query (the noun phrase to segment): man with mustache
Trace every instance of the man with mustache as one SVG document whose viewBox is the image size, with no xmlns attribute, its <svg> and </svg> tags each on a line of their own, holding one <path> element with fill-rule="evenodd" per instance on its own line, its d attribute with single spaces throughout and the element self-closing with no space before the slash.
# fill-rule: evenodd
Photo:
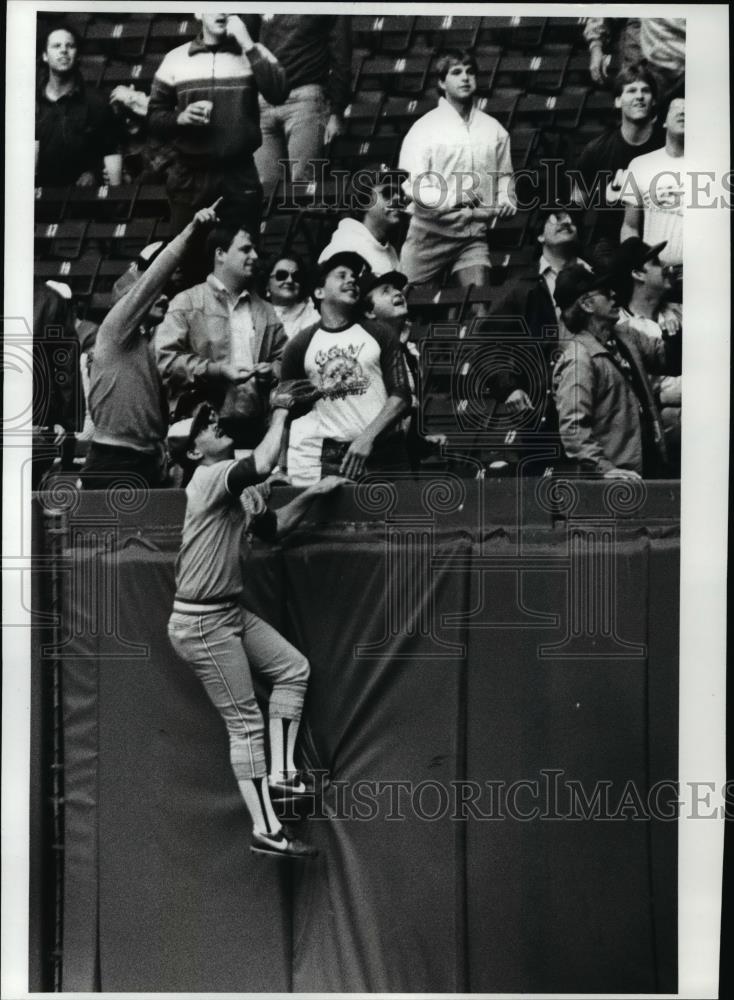
<svg viewBox="0 0 734 1000">
<path fill-rule="evenodd" d="M 557 431 L 557 421 L 551 391 L 551 375 L 554 356 L 559 340 L 567 335 L 553 296 L 559 275 L 570 264 L 589 270 L 589 264 L 578 256 L 578 236 L 575 224 L 567 208 L 559 203 L 540 210 L 537 221 L 537 239 L 541 252 L 537 270 L 530 271 L 513 280 L 507 291 L 492 309 L 491 315 L 499 319 L 508 319 L 508 331 L 519 318 L 524 321 L 529 337 L 487 340 L 488 358 L 494 350 L 503 359 L 496 367 L 496 374 L 490 376 L 489 385 L 494 405 L 503 404 L 506 413 L 522 416 L 533 409 L 537 417 L 532 424 L 548 435 Z M 540 354 L 541 365 L 529 368 L 525 360 L 527 348 Z M 543 379 L 536 378 L 539 370 Z"/>
</svg>

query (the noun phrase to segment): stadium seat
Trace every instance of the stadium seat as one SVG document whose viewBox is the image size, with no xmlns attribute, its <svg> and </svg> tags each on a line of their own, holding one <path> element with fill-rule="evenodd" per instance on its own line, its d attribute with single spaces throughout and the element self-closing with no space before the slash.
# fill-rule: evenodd
<svg viewBox="0 0 734 1000">
<path fill-rule="evenodd" d="M 432 97 L 420 98 L 396 97 L 388 97 L 380 112 L 375 131 L 377 136 L 392 135 L 398 135 L 402 138 L 415 121 L 436 107 L 436 99 Z"/>
<path fill-rule="evenodd" d="M 104 185 L 89 187 L 71 187 L 65 211 L 68 218 L 83 218 L 100 221 L 126 221 L 131 218 L 137 192 L 137 185 L 127 185 L 113 186 Z"/>
<path fill-rule="evenodd" d="M 199 24 L 194 17 L 183 14 L 157 14 L 154 18 L 150 31 L 147 44 L 147 52 L 163 55 L 172 49 L 194 38 L 199 30 Z"/>
<path fill-rule="evenodd" d="M 86 235 L 87 241 L 95 241 L 102 253 L 116 258 L 135 259 L 145 247 L 154 241 L 154 233 L 156 225 L 156 219 L 148 219 L 136 219 L 121 223 L 109 222 L 90 222 Z"/>
<path fill-rule="evenodd" d="M 158 55 L 148 55 L 137 61 L 109 59 L 104 68 L 101 82 L 104 87 L 110 89 L 118 85 L 125 85 L 132 86 L 139 90 L 149 93 L 154 75 L 161 61 Z"/>
<path fill-rule="evenodd" d="M 140 217 L 149 218 L 157 217 L 167 219 L 169 215 L 169 206 L 165 187 L 161 185 L 152 185 L 140 184 L 135 199 L 135 215 Z"/>
<path fill-rule="evenodd" d="M 508 52 L 503 55 L 495 79 L 498 86 L 522 88 L 532 92 L 557 92 L 562 88 L 571 54 L 570 46 L 545 47 L 537 54 Z"/>
<path fill-rule="evenodd" d="M 471 49 L 475 47 L 481 21 L 480 17 L 465 16 L 449 15 L 416 16 L 414 30 L 414 38 L 420 39 L 427 47 Z"/>
<path fill-rule="evenodd" d="M 117 19 L 95 17 L 87 26 L 84 37 L 84 50 L 91 53 L 100 52 L 129 58 L 142 57 L 146 50 L 147 41 L 151 27 L 151 15 L 137 15 L 132 18 L 127 18 L 123 15 L 118 15 Z"/>
<path fill-rule="evenodd" d="M 388 136 L 368 139 L 354 138 L 347 136 L 338 136 L 333 141 L 330 148 L 332 166 L 353 171 L 368 162 L 375 162 L 384 163 L 391 167 L 396 165 L 400 145 L 400 136 Z"/>
<path fill-rule="evenodd" d="M 546 129 L 555 128 L 575 129 L 579 126 L 587 93 L 587 88 L 566 88 L 558 95 L 527 94 L 521 97 L 517 105 L 515 120 L 519 123 L 530 123 Z"/>
<path fill-rule="evenodd" d="M 88 223 L 83 221 L 55 222 L 36 222 L 34 229 L 34 254 L 62 260 L 71 260 L 79 258 L 81 254 Z"/>
<path fill-rule="evenodd" d="M 481 23 L 477 38 L 477 45 L 480 49 L 486 45 L 500 44 L 504 47 L 521 50 L 531 48 L 537 48 L 543 40 L 547 19 L 538 17 L 508 16 L 510 17 L 483 17 Z"/>
<path fill-rule="evenodd" d="M 376 90 L 381 89 L 390 94 L 409 95 L 422 95 L 425 86 L 429 68 L 433 55 L 430 51 L 410 52 L 398 57 L 381 55 L 366 58 L 362 64 L 359 73 L 357 91 L 364 89 Z"/>
<path fill-rule="evenodd" d="M 52 261 L 37 260 L 34 264 L 34 270 L 35 276 L 45 281 L 50 280 L 63 282 L 70 287 L 73 295 L 84 298 L 91 294 L 101 261 L 97 255 L 90 255 L 78 260 Z"/>
<path fill-rule="evenodd" d="M 528 165 L 533 154 L 538 140 L 538 129 L 527 129 L 513 128 L 511 135 L 511 151 L 513 167 L 516 170 L 525 169 Z"/>
<path fill-rule="evenodd" d="M 376 124 L 385 95 L 380 91 L 365 91 L 361 92 L 345 110 L 344 115 L 346 134 L 352 137 L 368 137 L 374 135 Z"/>
<path fill-rule="evenodd" d="M 513 216 L 502 218 L 496 216 L 489 222 L 489 243 L 493 250 L 515 250 L 521 248 L 526 238 L 528 219 L 524 212 L 518 212 Z"/>
<path fill-rule="evenodd" d="M 79 65 L 82 76 L 86 85 L 93 88 L 97 88 L 100 84 L 107 64 L 107 56 L 100 54 L 82 54 L 79 58 Z"/>
<path fill-rule="evenodd" d="M 122 274 L 129 268 L 130 264 L 128 260 L 122 259 L 100 259 L 99 265 L 94 284 L 94 293 L 97 294 L 102 292 L 107 293 L 111 292 L 115 283 Z"/>
<path fill-rule="evenodd" d="M 408 304 L 412 313 L 416 314 L 420 319 L 434 322 L 449 321 L 459 322 L 465 309 L 469 289 L 465 287 L 454 286 L 436 287 L 419 285 L 408 289 Z"/>
<path fill-rule="evenodd" d="M 36 222 L 52 223 L 61 221 L 64 217 L 69 196 L 72 189 L 66 187 L 43 186 L 35 189 L 34 217 Z"/>
<path fill-rule="evenodd" d="M 482 111 L 498 120 L 503 127 L 509 130 L 512 126 L 518 101 L 523 91 L 512 89 L 506 90 L 495 90 L 490 97 L 480 97 L 477 102 L 477 107 Z"/>
<path fill-rule="evenodd" d="M 363 47 L 372 52 L 406 52 L 410 45 L 415 18 L 411 16 L 390 16 L 374 15 L 355 15 L 352 19 L 352 35 L 355 46 Z"/>
<path fill-rule="evenodd" d="M 583 30 L 586 17 L 549 17 L 546 22 L 544 41 L 550 43 L 561 43 L 579 46 L 585 44 L 583 37 Z"/>
</svg>

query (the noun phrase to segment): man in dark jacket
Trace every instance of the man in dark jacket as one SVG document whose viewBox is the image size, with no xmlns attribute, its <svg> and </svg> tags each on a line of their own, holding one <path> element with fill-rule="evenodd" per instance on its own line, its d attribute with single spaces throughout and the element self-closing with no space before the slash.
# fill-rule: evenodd
<svg viewBox="0 0 734 1000">
<path fill-rule="evenodd" d="M 263 46 L 254 42 L 239 17 L 223 14 L 202 14 L 202 31 L 193 41 L 173 49 L 165 57 L 154 77 L 148 112 L 150 134 L 166 140 L 173 140 L 176 157 L 169 170 L 167 184 L 173 230 L 179 232 L 202 205 L 224 196 L 237 221 L 254 218 L 261 208 L 262 192 L 253 156 L 261 143 L 258 103 L 259 93 L 276 105 L 287 97 L 288 87 L 285 72 L 273 55 Z"/>
<path fill-rule="evenodd" d="M 331 140 L 344 131 L 344 111 L 350 100 L 351 58 L 351 18 L 347 16 L 304 14 L 268 14 L 258 17 L 244 17 L 245 22 L 263 45 L 278 59 L 286 72 L 291 89 L 287 100 L 279 107 L 263 92 L 260 96 L 260 111 L 263 142 L 255 157 L 262 184 L 268 189 L 289 175 L 292 182 L 312 180 L 312 162 L 321 160 Z M 290 161 L 290 171 L 284 169 L 285 161 Z"/>
<path fill-rule="evenodd" d="M 555 300 L 573 337 L 565 342 L 562 353 L 554 368 L 553 389 L 559 420 L 559 429 L 566 455 L 577 463 L 580 471 L 609 478 L 637 478 L 665 474 L 667 470 L 667 455 L 662 424 L 646 374 L 677 374 L 680 370 L 680 337 L 664 334 L 660 339 L 647 336 L 628 324 L 619 324 L 619 314 L 608 276 L 596 275 L 580 265 L 572 265 L 562 271 L 556 283 Z"/>
</svg>

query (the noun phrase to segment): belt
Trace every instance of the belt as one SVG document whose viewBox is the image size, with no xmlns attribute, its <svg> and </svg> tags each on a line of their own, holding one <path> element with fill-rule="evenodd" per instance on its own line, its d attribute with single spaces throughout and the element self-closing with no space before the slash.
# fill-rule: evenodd
<svg viewBox="0 0 734 1000">
<path fill-rule="evenodd" d="M 230 610 L 238 604 L 240 595 L 231 595 L 218 598 L 208 598 L 197 600 L 192 600 L 175 597 L 173 604 L 173 611 L 184 614 L 192 614 L 192 615 L 213 613 L 223 611 Z"/>
</svg>

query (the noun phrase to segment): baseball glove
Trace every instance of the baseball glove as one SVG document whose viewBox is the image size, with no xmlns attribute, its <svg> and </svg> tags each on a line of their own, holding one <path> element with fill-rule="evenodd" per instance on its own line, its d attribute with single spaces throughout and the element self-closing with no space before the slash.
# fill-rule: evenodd
<svg viewBox="0 0 734 1000">
<path fill-rule="evenodd" d="M 272 409 L 280 408 L 287 409 L 290 419 L 296 419 L 308 413 L 314 404 L 324 394 L 307 379 L 297 379 L 282 382 L 270 392 L 270 404 Z"/>
</svg>

